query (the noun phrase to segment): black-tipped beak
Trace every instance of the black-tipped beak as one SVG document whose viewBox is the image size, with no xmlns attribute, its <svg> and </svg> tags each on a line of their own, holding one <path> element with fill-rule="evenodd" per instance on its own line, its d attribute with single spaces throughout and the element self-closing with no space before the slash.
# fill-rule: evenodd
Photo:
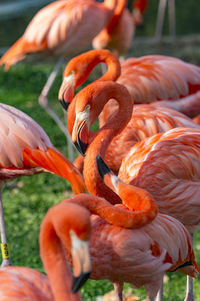
<svg viewBox="0 0 200 301">
<path fill-rule="evenodd" d="M 111 172 L 110 168 L 109 168 L 100 156 L 96 156 L 97 167 L 98 169 L 99 174 L 103 181 L 105 174 L 106 176 L 106 174 Z"/>
<path fill-rule="evenodd" d="M 85 154 L 89 144 L 88 143 L 84 143 L 81 139 L 80 137 L 80 133 L 78 133 L 78 141 L 75 141 L 74 144 L 77 149 L 82 156 L 85 157 Z"/>
<path fill-rule="evenodd" d="M 65 108 L 63 109 L 67 111 L 69 106 L 70 102 L 68 102 L 63 99 L 61 100 L 60 101 L 61 105 L 62 103 L 62 107 Z"/>
<path fill-rule="evenodd" d="M 88 279 L 90 275 L 90 273 L 82 273 L 79 277 L 75 277 L 73 278 L 72 291 L 73 293 L 77 293 L 80 289 L 85 283 Z"/>
</svg>

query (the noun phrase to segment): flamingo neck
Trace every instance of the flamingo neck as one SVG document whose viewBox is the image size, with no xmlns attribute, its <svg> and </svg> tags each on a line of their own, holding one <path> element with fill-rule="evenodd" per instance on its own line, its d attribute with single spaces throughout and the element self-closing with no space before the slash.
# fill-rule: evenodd
<svg viewBox="0 0 200 301">
<path fill-rule="evenodd" d="M 74 85 L 74 89 L 78 88 L 78 87 L 84 83 L 89 76 L 92 71 L 97 65 L 101 63 L 105 63 L 107 66 L 107 72 L 97 80 L 100 81 L 104 81 L 111 80 L 116 81 L 118 77 L 119 77 L 121 72 L 121 68 L 120 63 L 116 56 L 109 51 L 107 50 L 92 50 L 77 57 L 73 59 L 71 63 L 69 63 L 65 70 L 64 75 L 65 76 L 67 76 L 73 69 L 75 72 Z M 79 64 L 80 62 L 80 66 L 79 68 Z"/>
<path fill-rule="evenodd" d="M 106 28 L 109 34 L 110 33 L 115 29 L 115 28 L 119 20 L 120 19 L 124 9 L 126 7 L 127 3 L 127 1 L 125 0 L 119 0 L 116 7 L 115 12 L 112 18 L 108 24 Z"/>
<path fill-rule="evenodd" d="M 91 85 L 97 91 L 100 87 L 100 94 L 96 93 L 96 99 L 93 99 L 93 104 L 96 109 L 97 117 L 103 109 L 104 105 L 113 97 L 118 103 L 119 107 L 110 117 L 102 128 L 98 132 L 95 137 L 90 144 L 86 153 L 86 156 L 84 160 L 84 166 L 83 173 L 85 181 L 86 186 L 89 192 L 98 196 L 102 196 L 109 200 L 113 204 L 120 203 L 121 199 L 111 190 L 104 184 L 99 175 L 96 164 L 96 156 L 100 155 L 104 160 L 106 151 L 109 145 L 113 138 L 123 130 L 128 123 L 132 115 L 133 105 L 133 101 L 130 95 L 125 87 L 113 82 L 106 82 L 102 83 L 94 84 L 90 85 L 90 96 L 92 93 Z"/>
<path fill-rule="evenodd" d="M 157 208 L 155 204 L 155 208 L 151 215 L 147 216 L 145 210 L 140 209 L 136 211 L 132 210 L 133 209 L 128 210 L 127 206 L 121 204 L 116 206 L 114 206 L 108 201 L 104 198 L 101 198 L 96 196 L 83 194 L 79 194 L 79 195 L 71 197 L 70 199 L 65 200 L 66 202 L 75 203 L 81 206 L 86 208 L 91 214 L 95 214 L 99 216 L 105 220 L 109 223 L 116 226 L 120 226 L 126 228 L 138 228 L 143 226 L 149 223 L 154 219 L 157 214 Z"/>
<path fill-rule="evenodd" d="M 72 276 L 68 264 L 67 264 L 62 244 L 60 239 L 57 233 L 56 233 L 52 217 L 46 216 L 42 224 L 40 234 L 40 252 L 43 263 L 46 273 L 47 273 L 54 297 L 54 301 L 64 301 L 68 300 L 73 301 L 81 301 L 81 297 L 80 297 L 79 293 L 73 294 L 71 290 L 72 286 Z"/>
<path fill-rule="evenodd" d="M 110 16 L 111 14 L 110 18 L 111 17 L 116 7 L 117 3 L 118 0 L 104 0 L 104 3 L 103 1 L 102 5 L 110 10 Z"/>
</svg>

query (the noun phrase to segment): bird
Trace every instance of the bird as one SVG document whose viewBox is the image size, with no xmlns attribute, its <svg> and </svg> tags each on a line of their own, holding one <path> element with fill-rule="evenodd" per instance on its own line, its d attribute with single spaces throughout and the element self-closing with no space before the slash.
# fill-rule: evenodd
<svg viewBox="0 0 200 301">
<path fill-rule="evenodd" d="M 193 117 L 193 121 L 200 125 L 200 114 L 194 118 Z"/>
<path fill-rule="evenodd" d="M 107 25 L 92 41 L 92 45 L 94 49 L 109 49 L 113 51 L 119 57 L 120 61 L 124 60 L 127 53 L 131 46 L 132 40 L 135 33 L 136 27 L 143 23 L 143 15 L 147 7 L 147 0 L 135 0 L 132 5 L 133 9 L 133 16 L 127 7 L 127 0 L 119 0 L 115 9 L 115 11 L 111 19 Z"/>
<path fill-rule="evenodd" d="M 135 103 L 138 103 L 146 97 L 146 99 L 154 97 L 161 98 L 170 98 L 172 95 L 172 85 L 174 88 L 174 100 L 179 93 L 179 97 L 186 92 L 182 91 L 186 88 L 186 81 L 188 76 L 188 88 L 192 94 L 175 101 L 167 100 L 154 102 L 151 106 L 135 106 L 132 118 L 127 128 L 119 136 L 114 139 L 107 152 L 108 157 L 106 161 L 114 172 L 117 174 L 123 157 L 134 143 L 146 137 L 160 132 L 164 132 L 174 127 L 180 126 L 193 127 L 197 127 L 195 123 L 182 115 L 173 111 L 176 110 L 182 112 L 191 116 L 200 111 L 199 92 L 194 92 L 199 88 L 200 82 L 200 69 L 196 66 L 184 62 L 178 59 L 162 56 L 151 56 L 152 59 L 148 56 L 134 60 L 141 60 L 141 70 L 139 70 L 139 63 L 133 68 L 129 67 L 130 74 L 123 74 L 123 69 L 120 77 L 120 70 L 122 65 L 112 53 L 107 50 L 93 50 L 82 54 L 72 59 L 65 68 L 63 81 L 60 88 L 58 97 L 65 109 L 68 110 L 68 131 L 71 136 L 75 118 L 74 103 L 69 106 L 72 101 L 74 94 L 74 90 L 84 82 L 94 67 L 101 62 L 105 62 L 108 67 L 108 71 L 97 80 L 100 81 L 111 80 L 116 81 L 118 77 L 123 79 L 123 75 L 128 77 L 135 76 L 134 82 L 128 82 L 128 88 L 130 93 L 130 85 L 132 85 L 132 93 Z M 112 113 L 113 113 L 117 106 L 116 100 L 110 100 L 105 106 L 102 112 L 99 116 L 99 123 L 101 127 Z M 81 172 L 83 167 L 83 160 L 79 156 L 74 162 L 75 165 Z M 152 78 L 147 77 L 142 79 L 142 74 L 147 75 L 148 69 L 152 70 Z M 179 74 L 183 73 L 183 77 L 182 81 L 177 75 L 177 70 L 179 70 Z M 143 81 L 149 83 L 150 88 L 144 87 Z M 169 89 L 169 94 L 167 97 L 167 92 L 164 88 Z M 126 87 L 126 79 L 122 82 Z M 161 82 L 161 73 L 164 79 Z M 143 61 L 147 61 L 147 63 L 142 63 Z M 190 82 L 188 74 L 190 74 Z M 137 78 L 139 79 L 139 85 L 138 83 Z"/>
<path fill-rule="evenodd" d="M 91 271 L 91 267 L 89 249 L 89 239 L 91 234 L 90 215 L 86 209 L 70 202 L 62 202 L 57 205 L 49 209 L 41 224 L 39 237 L 40 247 L 40 254 L 47 276 L 34 269 L 28 267 L 14 266 L 0 267 L 0 292 L 2 301 L 21 300 L 31 300 L 36 301 L 43 300 L 48 301 L 53 300 L 64 301 L 82 301 L 81 297 L 78 291 L 83 285 L 89 277 Z M 70 249 L 73 259 L 73 276 L 66 258 L 63 246 Z M 79 216 L 78 220 L 75 216 Z M 74 219 L 77 222 L 74 224 Z"/>
<path fill-rule="evenodd" d="M 83 84 L 90 74 L 94 67 L 103 62 L 107 65 L 108 69 L 106 73 L 98 79 L 99 81 L 106 80 L 112 80 L 126 86 L 130 93 L 134 99 L 135 104 L 157 102 L 162 103 L 161 99 L 166 101 L 162 105 L 172 109 L 183 110 L 186 115 L 188 107 L 188 111 L 189 117 L 193 117 L 190 112 L 191 108 L 194 104 L 194 98 L 192 101 L 191 106 L 187 97 L 187 108 L 177 108 L 177 104 L 173 105 L 174 101 L 190 95 L 196 94 L 196 115 L 198 114 L 197 107 L 200 112 L 198 97 L 198 92 L 200 89 L 200 68 L 194 64 L 187 63 L 180 59 L 173 57 L 161 55 L 148 55 L 137 58 L 132 57 L 127 59 L 123 62 L 119 62 L 114 54 L 109 51 L 101 49 L 103 50 L 90 50 L 73 58 L 66 66 L 64 72 L 63 81 L 60 87 L 58 97 L 65 107 L 67 108 L 73 98 L 74 92 L 79 86 Z M 182 106 L 185 105 L 183 101 Z"/>
<path fill-rule="evenodd" d="M 186 116 L 180 113 L 165 107 L 157 106 L 157 102 L 156 104 L 142 104 L 135 106 L 130 121 L 120 134 L 114 137 L 106 152 L 106 161 L 110 168 L 117 174 L 119 170 L 123 157 L 127 154 L 130 148 L 136 143 L 148 137 L 161 132 L 165 132 L 172 128 L 181 126 L 195 128 L 200 128 L 196 123 Z M 106 103 L 103 110 L 99 116 L 99 125 L 102 127 L 111 114 L 117 109 L 118 105 L 116 101 L 113 99 Z M 69 132 L 71 136 L 75 120 L 75 104 L 79 94 L 78 93 L 71 103 L 68 108 L 67 120 Z M 72 83 L 63 81 L 62 87 L 61 85 L 59 98 L 62 99 L 62 94 L 64 93 L 63 99 L 67 99 L 67 94 L 71 98 L 72 91 L 65 86 Z M 83 160 L 79 156 L 74 162 L 75 166 L 82 172 L 83 164 Z M 107 76 L 113 69 L 110 69 L 103 79 L 97 82 L 104 81 Z M 92 140 L 95 134 L 91 133 L 90 135 Z M 67 88 L 67 93 L 63 92 Z M 194 102 L 196 102 L 195 98 Z"/>
<path fill-rule="evenodd" d="M 113 14 L 116 4 L 116 0 L 106 0 L 102 3 L 99 3 L 92 0 L 62 0 L 60 1 L 55 1 L 51 3 L 39 10 L 28 25 L 24 33 L 1 58 L 0 65 L 4 65 L 7 70 L 12 65 L 24 59 L 27 54 L 37 52 L 46 52 L 52 55 L 60 57 L 63 56 L 71 56 L 88 48 L 93 38 L 106 26 Z"/>
<path fill-rule="evenodd" d="M 132 3 L 133 15 L 133 19 L 136 26 L 140 26 L 143 25 L 143 16 L 146 11 L 148 7 L 148 0 L 134 0 Z"/>
<path fill-rule="evenodd" d="M 45 172 L 50 172 L 64 178 L 71 183 L 74 194 L 85 192 L 85 187 L 83 178 L 80 173 L 67 158 L 52 145 L 50 139 L 42 128 L 33 119 L 23 112 L 12 106 L 0 102 L 0 195 L 1 197 L 1 191 L 4 181 L 22 176 L 31 176 L 38 173 Z M 5 244 L 5 252 L 8 252 L 6 247 L 7 241 L 3 215 L 2 198 L 0 197 L 0 216 L 1 236 L 2 244 Z M 5 258 L 4 257 L 2 265 L 9 263 L 9 259 Z M 6 254 L 1 254 L 5 257 L 6 257 Z"/>
<path fill-rule="evenodd" d="M 131 184 L 126 184 L 117 176 L 113 173 L 100 156 L 97 156 L 96 159 L 98 170 L 101 177 L 104 183 L 112 190 L 117 194 L 124 197 L 124 195 L 128 195 L 130 202 L 127 204 L 130 205 L 130 206 L 135 203 L 135 198 L 132 194 L 131 196 L 132 187 L 134 187 L 134 190 L 139 188 L 138 187 L 130 185 Z M 160 300 L 161 295 L 160 295 L 162 291 L 159 291 L 157 295 L 156 300 Z M 142 204 L 141 200 L 140 200 L 136 198 L 136 202 L 139 206 Z M 187 299 L 185 300 L 194 300 L 191 298 Z M 188 297 L 193 297 L 191 296 L 190 296 L 188 293 Z"/>
<path fill-rule="evenodd" d="M 165 133 L 159 133 L 143 140 L 137 143 L 130 149 L 128 154 L 123 159 L 120 167 L 118 176 L 124 182 L 145 189 L 152 194 L 158 204 L 159 211 L 174 217 L 181 221 L 187 228 L 192 235 L 200 222 L 199 214 L 200 174 L 200 129 L 179 127 L 170 130 Z M 98 155 L 105 157 L 107 149 L 113 137 L 120 133 L 127 124 L 132 115 L 133 104 L 133 100 L 125 87 L 113 82 L 105 81 L 107 82 L 98 82 L 90 85 L 77 94 L 76 104 L 75 109 L 76 113 L 76 117 L 72 135 L 72 140 L 85 157 L 83 173 L 87 189 L 92 194 L 99 196 L 104 197 L 114 204 L 120 203 L 120 198 L 105 186 L 100 179 L 95 162 L 95 157 Z M 89 126 L 94 122 L 101 111 L 104 105 L 111 97 L 118 101 L 119 108 L 107 121 L 89 145 Z"/>
<path fill-rule="evenodd" d="M 122 292 L 124 282 L 128 282 L 138 288 L 144 285 L 150 301 L 154 299 L 160 287 L 162 277 L 166 271 L 179 271 L 190 275 L 196 277 L 198 273 L 199 269 L 195 262 L 190 235 L 184 226 L 178 221 L 172 217 L 157 212 L 157 208 L 154 200 L 150 194 L 145 190 L 119 182 L 121 183 L 116 183 L 118 192 L 122 200 L 122 204 L 113 206 L 109 201 L 99 197 L 91 195 L 80 194 L 67 199 L 66 202 L 72 202 L 87 209 L 92 214 L 91 219 L 91 225 L 92 231 L 90 241 L 90 250 L 92 269 L 90 277 L 95 280 L 106 279 L 113 283 L 119 300 L 122 301 Z M 66 249 L 67 259 L 71 262 L 70 252 Z"/>
<path fill-rule="evenodd" d="M 45 55 L 50 55 L 59 59 L 54 69 L 48 78 L 46 83 L 44 86 L 38 99 L 39 103 L 54 120 L 67 137 L 68 143 L 70 143 L 70 139 L 66 133 L 65 126 L 61 121 L 59 117 L 50 105 L 48 101 L 48 94 L 53 83 L 64 60 L 90 48 L 92 40 L 107 24 L 112 16 L 118 0 L 106 0 L 102 3 L 91 0 L 62 0 L 52 2 L 38 11 L 28 25 L 24 33 L 8 50 L 0 59 L 0 65 L 5 65 L 6 71 L 12 65 L 22 60 L 30 53 L 42 53 Z"/>
<path fill-rule="evenodd" d="M 127 0 L 120 0 L 117 5 L 113 16 L 107 25 L 92 41 L 92 45 L 94 49 L 109 49 L 115 53 L 119 57 L 120 61 L 124 60 L 127 53 L 131 46 L 132 41 L 135 31 L 135 25 L 133 20 L 133 16 L 126 6 L 127 6 Z"/>
</svg>

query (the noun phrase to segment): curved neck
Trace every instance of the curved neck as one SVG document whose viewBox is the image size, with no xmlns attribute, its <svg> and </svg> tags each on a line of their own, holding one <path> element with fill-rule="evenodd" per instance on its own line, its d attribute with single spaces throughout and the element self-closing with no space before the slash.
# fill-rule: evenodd
<svg viewBox="0 0 200 301">
<path fill-rule="evenodd" d="M 102 128 L 98 132 L 93 140 L 90 144 L 86 153 L 86 156 L 84 160 L 84 166 L 83 173 L 87 189 L 92 194 L 104 197 L 112 203 L 120 203 L 121 199 L 111 190 L 104 184 L 99 175 L 96 164 L 96 156 L 99 155 L 104 159 L 106 150 L 114 136 L 120 133 L 125 127 L 128 123 L 132 115 L 133 106 L 133 102 L 132 98 L 125 87 L 116 83 L 112 82 L 108 82 L 92 84 L 88 90 L 88 97 L 87 94 L 85 98 L 93 96 L 93 89 L 95 97 L 92 100 L 92 107 L 94 107 L 96 111 L 96 115 L 93 121 L 95 121 L 98 116 L 103 109 L 104 105 L 113 97 L 118 103 L 119 107 L 110 117 Z"/>
<path fill-rule="evenodd" d="M 79 194 L 79 195 L 71 197 L 70 199 L 65 200 L 65 202 L 75 203 L 84 207 L 92 214 L 95 214 L 106 220 L 109 223 L 116 226 L 120 226 L 126 228 L 137 228 L 141 227 L 145 224 L 149 223 L 149 219 L 146 223 L 142 224 L 140 219 L 144 219 L 144 213 L 140 210 L 127 210 L 128 207 L 124 206 L 126 205 L 119 204 L 121 205 L 114 206 L 104 198 L 101 198 L 96 196 L 84 194 Z M 155 214 L 154 217 L 155 219 Z"/>
<path fill-rule="evenodd" d="M 84 83 L 85 81 L 89 76 L 92 71 L 97 65 L 101 63 L 105 63 L 107 66 L 107 72 L 97 80 L 100 81 L 104 81 L 111 80 L 116 81 L 118 77 L 119 77 L 121 72 L 121 68 L 120 63 L 116 56 L 109 51 L 107 50 L 93 50 L 85 53 L 73 59 L 67 66 L 64 73 L 64 76 L 67 76 L 72 70 L 76 70 L 76 64 L 77 64 L 81 63 L 81 67 L 75 71 L 75 77 L 74 81 L 75 81 L 74 89 L 75 89 Z"/>
<path fill-rule="evenodd" d="M 112 10 L 113 12 L 117 4 L 117 0 L 103 0 L 105 1 L 101 4 L 104 6 L 110 10 L 111 10 L 111 14 L 112 12 Z"/>
<path fill-rule="evenodd" d="M 106 28 L 106 31 L 107 29 L 108 33 L 110 33 L 114 30 L 119 20 L 120 19 L 124 9 L 125 8 L 127 4 L 127 0 L 119 0 L 115 9 L 115 12 L 112 18 L 108 24 Z"/>
<path fill-rule="evenodd" d="M 40 252 L 44 267 L 49 279 L 49 280 L 54 297 L 54 301 L 64 301 L 68 300 L 77 301 L 81 301 L 80 293 L 73 294 L 71 289 L 72 287 L 72 277 L 71 272 L 67 263 L 62 244 L 60 237 L 55 228 L 56 215 L 52 216 L 51 214 L 47 214 L 43 221 L 41 226 L 40 237 Z"/>
</svg>

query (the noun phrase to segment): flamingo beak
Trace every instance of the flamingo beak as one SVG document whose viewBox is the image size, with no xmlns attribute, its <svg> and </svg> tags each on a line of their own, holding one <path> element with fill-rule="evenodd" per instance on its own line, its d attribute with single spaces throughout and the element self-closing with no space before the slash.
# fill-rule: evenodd
<svg viewBox="0 0 200 301">
<path fill-rule="evenodd" d="M 87 113 L 89 113 L 84 111 L 77 114 L 72 133 L 72 140 L 77 149 L 81 154 L 83 156 L 85 156 L 86 151 L 89 144 L 89 123 Z"/>
<path fill-rule="evenodd" d="M 73 270 L 74 278 L 73 276 L 72 292 L 74 293 L 78 292 L 88 279 L 90 275 L 92 267 L 91 266 L 90 254 L 89 249 L 89 245 L 88 241 L 85 241 L 78 238 L 74 231 L 70 231 L 71 240 L 72 244 L 72 252 Z"/>
<path fill-rule="evenodd" d="M 97 156 L 96 159 L 97 166 L 99 174 L 102 179 L 107 186 L 111 189 L 118 194 L 118 184 L 121 183 L 121 180 L 113 173 L 100 156 Z"/>
<path fill-rule="evenodd" d="M 74 77 L 74 71 L 72 71 L 69 75 L 64 77 L 63 81 L 59 90 L 58 98 L 60 101 L 64 109 L 67 111 L 68 109 L 69 104 L 72 102 L 74 95 L 75 80 Z"/>
</svg>

